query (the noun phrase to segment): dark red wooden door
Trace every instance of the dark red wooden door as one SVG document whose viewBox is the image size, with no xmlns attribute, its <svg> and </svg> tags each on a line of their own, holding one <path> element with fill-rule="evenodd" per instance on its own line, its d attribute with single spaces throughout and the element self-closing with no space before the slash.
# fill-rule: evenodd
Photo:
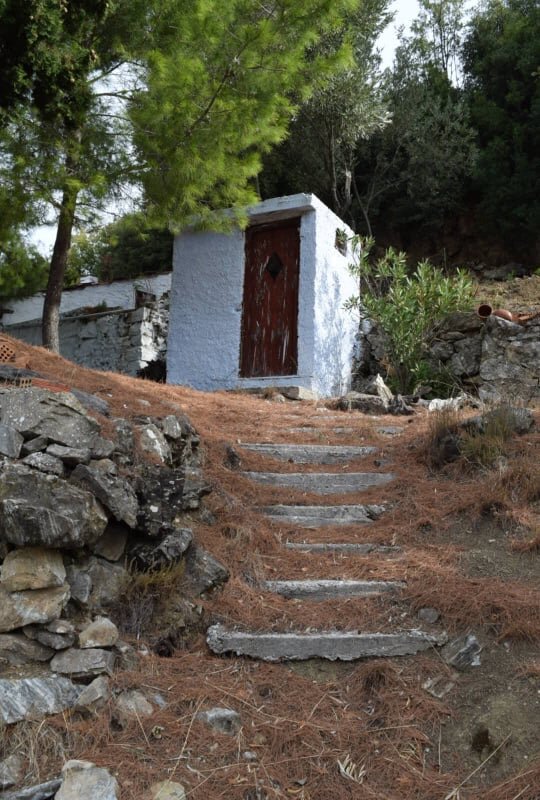
<svg viewBox="0 0 540 800">
<path fill-rule="evenodd" d="M 272 224 L 251 226 L 246 230 L 244 292 L 240 363 L 240 376 L 245 377 L 255 377 L 279 375 L 295 375 L 297 371 L 297 328 L 300 242 L 299 238 L 300 218 Z"/>
</svg>

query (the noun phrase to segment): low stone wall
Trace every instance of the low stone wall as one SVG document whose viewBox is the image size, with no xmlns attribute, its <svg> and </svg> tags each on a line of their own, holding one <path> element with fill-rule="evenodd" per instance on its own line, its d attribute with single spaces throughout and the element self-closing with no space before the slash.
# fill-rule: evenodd
<svg viewBox="0 0 540 800">
<path fill-rule="evenodd" d="M 458 312 L 447 316 L 438 326 L 428 352 L 428 358 L 434 370 L 444 370 L 465 389 L 480 396 L 482 400 L 540 401 L 540 317 L 523 324 L 517 324 L 491 315 L 484 321 L 473 312 Z M 361 391 L 377 372 L 385 375 L 384 352 L 384 339 L 379 329 L 367 320 L 361 324 L 360 345 L 361 358 L 356 366 L 355 388 Z"/>
<path fill-rule="evenodd" d="M 150 365 L 162 364 L 164 369 L 166 355 L 168 323 L 168 295 L 164 295 L 155 303 L 135 309 L 64 317 L 60 324 L 60 347 L 62 355 L 77 364 L 106 371 L 113 371 L 135 376 L 148 369 Z M 34 321 L 4 328 L 7 334 L 33 345 L 41 345 L 41 320 Z"/>
</svg>

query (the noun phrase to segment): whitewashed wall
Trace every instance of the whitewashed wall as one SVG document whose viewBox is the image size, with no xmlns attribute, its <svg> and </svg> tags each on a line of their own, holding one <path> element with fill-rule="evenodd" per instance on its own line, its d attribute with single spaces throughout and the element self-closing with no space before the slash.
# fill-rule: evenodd
<svg viewBox="0 0 540 800">
<path fill-rule="evenodd" d="M 134 279 L 121 280 L 108 283 L 104 283 L 74 287 L 66 290 L 62 293 L 61 314 L 69 313 L 80 308 L 98 306 L 105 302 L 108 308 L 131 309 L 135 308 L 135 289 L 140 288 L 155 294 L 158 299 L 165 293 L 170 290 L 172 273 L 167 273 Z M 17 325 L 42 318 L 44 293 L 40 293 L 28 298 L 9 301 L 8 305 L 13 313 L 4 313 L 2 320 L 4 326 Z"/>
<path fill-rule="evenodd" d="M 244 276 L 244 233 L 238 229 L 228 235 L 205 232 L 189 232 L 175 237 L 167 366 L 168 381 L 204 390 L 274 386 L 299 386 L 317 391 L 322 396 L 331 396 L 349 387 L 353 350 L 358 324 L 353 315 L 343 309 L 343 303 L 357 288 L 348 271 L 348 257 L 340 254 L 335 247 L 336 229 L 345 230 L 349 237 L 354 233 L 313 195 L 299 194 L 293 196 L 268 200 L 250 209 L 250 221 L 255 224 L 301 216 L 298 336 L 298 370 L 296 375 L 245 379 L 239 377 L 239 362 Z"/>
</svg>

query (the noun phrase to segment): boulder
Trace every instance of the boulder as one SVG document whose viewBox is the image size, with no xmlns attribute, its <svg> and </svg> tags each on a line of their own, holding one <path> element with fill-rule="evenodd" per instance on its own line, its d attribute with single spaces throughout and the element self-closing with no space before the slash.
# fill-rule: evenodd
<svg viewBox="0 0 540 800">
<path fill-rule="evenodd" d="M 11 724 L 32 717 L 59 713 L 73 706 L 76 702 L 81 690 L 67 678 L 52 675 L 44 677 L 6 679 L 0 679 L 0 721 L 6 724 Z"/>
<path fill-rule="evenodd" d="M 135 716 L 141 718 L 150 717 L 154 712 L 154 708 L 145 697 L 143 693 L 137 690 L 125 690 L 118 695 L 116 702 L 117 707 L 121 713 L 131 716 Z"/>
<path fill-rule="evenodd" d="M 171 458 L 171 451 L 165 437 L 158 427 L 152 423 L 149 423 L 144 425 L 138 426 L 139 440 L 141 448 L 144 452 L 148 453 L 157 458 L 163 463 L 169 463 Z"/>
<path fill-rule="evenodd" d="M 51 670 L 58 673 L 72 676 L 74 678 L 84 678 L 96 676 L 102 674 L 112 674 L 115 663 L 115 656 L 112 652 L 98 648 L 82 650 L 71 648 L 55 655 L 50 663 Z"/>
<path fill-rule="evenodd" d="M 91 762 L 72 760 L 66 763 L 62 770 L 63 782 L 55 796 L 55 800 L 118 800 L 118 786 L 116 780 L 106 769 L 97 767 Z"/>
<path fill-rule="evenodd" d="M 94 553 L 109 561 L 116 562 L 121 558 L 125 551 L 128 538 L 128 530 L 122 526 L 111 522 L 104 533 L 92 548 Z"/>
<path fill-rule="evenodd" d="M 105 617 L 97 617 L 94 621 L 80 632 L 79 637 L 79 647 L 82 649 L 106 647 L 111 647 L 118 641 L 119 635 L 118 629 L 111 620 Z"/>
<path fill-rule="evenodd" d="M 162 567 L 179 561 L 185 554 L 192 542 L 193 536 L 191 529 L 187 528 L 179 528 L 166 535 L 159 544 L 155 545 L 152 543 L 141 542 L 137 543 L 130 548 L 130 556 L 135 559 L 139 568 L 145 571 Z"/>
<path fill-rule="evenodd" d="M 75 706 L 76 709 L 85 709 L 95 711 L 104 706 L 106 702 L 110 699 L 110 684 L 108 679 L 103 676 L 97 676 L 89 685 L 84 687 L 79 697 Z"/>
<path fill-rule="evenodd" d="M 4 790 L 12 787 L 20 782 L 23 776 L 23 761 L 22 757 L 16 754 L 12 754 L 0 762 L 0 790 Z"/>
<path fill-rule="evenodd" d="M 89 448 L 75 448 L 57 444 L 47 446 L 46 453 L 62 461 L 67 467 L 75 467 L 80 464 L 88 464 L 91 457 L 91 452 Z"/>
<path fill-rule="evenodd" d="M 184 787 L 180 783 L 168 780 L 167 780 L 153 784 L 150 788 L 147 795 L 148 800 L 187 800 L 187 796 Z"/>
<path fill-rule="evenodd" d="M 63 462 L 54 456 L 43 452 L 36 452 L 28 455 L 23 458 L 22 463 L 47 474 L 55 475 L 61 477 L 65 475 L 65 470 Z"/>
<path fill-rule="evenodd" d="M 131 528 L 135 528 L 137 524 L 138 501 L 131 485 L 125 478 L 112 476 L 99 468 L 79 464 L 73 472 L 69 482 L 74 483 L 91 492 L 111 513 L 119 522 L 124 522 Z"/>
<path fill-rule="evenodd" d="M 1 570 L 0 584 L 2 588 L 9 592 L 40 589 L 63 586 L 66 580 L 66 574 L 61 553 L 57 550 L 49 550 L 37 547 L 30 547 L 12 550 L 5 557 Z"/>
<path fill-rule="evenodd" d="M 61 785 L 61 779 L 54 779 L 44 783 L 11 792 L 6 792 L 2 794 L 2 800 L 52 800 L 56 794 Z"/>
<path fill-rule="evenodd" d="M 58 587 L 17 592 L 7 592 L 0 586 L 0 632 L 7 632 L 34 623 L 46 623 L 59 617 L 70 596 L 69 587 L 66 583 L 65 585 Z"/>
<path fill-rule="evenodd" d="M 189 548 L 186 557 L 186 571 L 182 583 L 186 591 L 190 594 L 194 595 L 198 595 L 217 587 L 229 579 L 229 573 L 226 567 L 222 564 L 208 552 L 199 546 L 193 545 Z"/>
<path fill-rule="evenodd" d="M 109 606 L 116 602 L 120 598 L 124 591 L 129 574 L 125 568 L 118 564 L 113 564 L 102 558 L 92 557 L 89 562 L 88 571 L 92 586 L 88 604 L 93 608 L 97 608 Z"/>
<path fill-rule="evenodd" d="M 0 423 L 0 455 L 15 459 L 19 457 L 24 440 L 23 436 L 14 428 Z"/>
<path fill-rule="evenodd" d="M 42 474 L 19 464 L 7 464 L 0 474 L 0 538 L 19 546 L 42 546 L 50 548 L 78 548 L 95 542 L 105 530 L 107 518 L 101 506 L 92 494 L 56 477 Z"/>
<path fill-rule="evenodd" d="M 33 453 L 45 451 L 49 444 L 49 438 L 45 436 L 38 436 L 24 442 L 23 447 L 22 445 L 21 453 L 23 456 L 28 455 Z"/>
<path fill-rule="evenodd" d="M 99 425 L 92 417 L 88 416 L 82 405 L 72 393 L 55 393 L 36 388 L 26 388 L 22 389 L 13 389 L 1 398 L 0 413 L 0 422 L 14 428 L 26 438 L 32 438 L 36 436 L 46 436 L 53 442 L 73 447 L 91 447 L 99 433 Z"/>
<path fill-rule="evenodd" d="M 349 411 L 354 410 L 369 414 L 388 414 L 388 406 L 387 402 L 378 396 L 352 391 L 338 399 L 338 407 L 343 410 Z"/>
<path fill-rule="evenodd" d="M 200 712 L 195 716 L 219 732 L 229 735 L 235 735 L 239 732 L 241 725 L 241 720 L 240 716 L 237 712 L 227 708 L 217 707 Z"/>
<path fill-rule="evenodd" d="M 76 637 L 75 629 L 72 623 L 67 620 L 55 620 L 44 625 L 33 625 L 25 626 L 23 630 L 25 636 L 40 643 L 45 646 L 54 650 L 61 650 L 69 648 L 74 644 Z"/>
<path fill-rule="evenodd" d="M 50 660 L 54 654 L 54 650 L 38 642 L 29 640 L 24 634 L 17 633 L 15 634 L 0 634 L 0 663 L 4 662 L 14 666 L 20 666 L 36 662 L 46 662 Z"/>
</svg>

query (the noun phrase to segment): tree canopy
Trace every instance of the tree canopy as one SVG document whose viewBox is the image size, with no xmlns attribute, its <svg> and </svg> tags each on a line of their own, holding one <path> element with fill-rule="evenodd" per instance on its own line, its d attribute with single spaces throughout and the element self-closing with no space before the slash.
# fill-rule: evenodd
<svg viewBox="0 0 540 800">
<path fill-rule="evenodd" d="M 140 186 L 146 215 L 176 229 L 195 214 L 205 224 L 219 224 L 213 212 L 224 206 L 244 206 L 257 196 L 251 180 L 259 171 L 261 155 L 284 137 L 293 109 L 345 56 L 345 49 L 317 54 L 316 43 L 341 25 L 342 15 L 351 5 L 352 0 L 275 0 L 268 5 L 246 0 L 119 0 L 0 0 L 0 85 L 7 89 L 0 97 L 3 137 L 0 154 L 0 179 L 4 186 L 16 168 L 22 174 L 17 186 L 20 203 L 38 216 L 53 208 L 57 228 L 45 301 L 43 343 L 58 350 L 58 319 L 61 291 L 74 227 L 112 196 Z"/>
</svg>

